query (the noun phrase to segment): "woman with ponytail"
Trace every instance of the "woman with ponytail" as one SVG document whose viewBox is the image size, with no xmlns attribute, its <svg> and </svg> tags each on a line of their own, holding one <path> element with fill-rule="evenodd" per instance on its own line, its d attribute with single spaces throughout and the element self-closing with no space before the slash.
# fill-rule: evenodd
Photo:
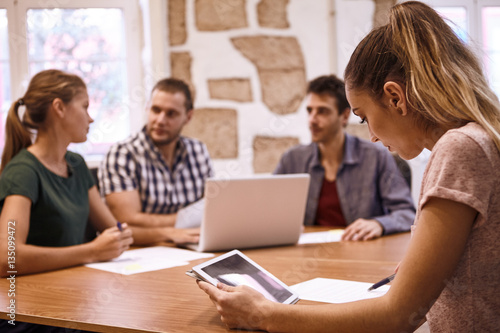
<svg viewBox="0 0 500 333">
<path fill-rule="evenodd" d="M 13 103 L 8 114 L 6 124 L 6 140 L 1 163 L 0 186 L 0 241 L 2 253 L 0 260 L 2 277 L 8 275 L 8 231 L 15 230 L 16 266 L 17 275 L 41 272 L 93 262 L 109 260 L 118 256 L 132 244 L 131 230 L 125 224 L 122 231 L 118 230 L 116 221 L 100 198 L 92 177 L 82 157 L 67 150 L 69 143 L 85 142 L 91 120 L 87 110 L 89 102 L 85 83 L 77 76 L 57 70 L 46 70 L 34 75 L 24 96 Z M 102 233 L 91 242 L 82 245 L 88 220 Z"/>
<path fill-rule="evenodd" d="M 102 201 L 86 164 L 80 155 L 67 151 L 70 142 L 84 142 L 92 120 L 87 111 L 89 100 L 85 83 L 77 76 L 57 70 L 44 70 L 33 77 L 24 96 L 13 103 L 8 114 L 6 124 L 6 139 L 1 162 L 0 187 L 0 272 L 1 276 L 8 276 L 12 270 L 8 253 L 9 241 L 15 241 L 15 275 L 43 272 L 92 262 L 109 260 L 118 256 L 132 244 L 132 231 L 123 223 L 122 231 L 118 230 L 116 220 Z M 0 332 L 72 332 L 75 330 L 17 322 L 15 326 L 4 320 L 0 320 Z M 86 227 L 89 221 L 101 233 L 93 241 L 83 244 Z"/>
<path fill-rule="evenodd" d="M 417 1 L 408 1 L 391 8 L 389 24 L 371 31 L 358 45 L 345 70 L 346 93 L 353 112 L 368 124 L 372 142 L 380 141 L 390 150 L 407 159 L 415 158 L 425 147 L 432 151 L 424 176 L 411 242 L 388 293 L 382 297 L 351 303 L 314 306 L 286 305 L 269 302 L 257 292 L 247 287 L 213 286 L 203 282 L 197 282 L 216 305 L 222 320 L 230 327 L 254 328 L 283 332 L 393 332 L 412 331 L 427 318 L 431 332 L 494 332 L 500 327 L 500 252 L 497 244 L 500 237 L 500 103 L 488 85 L 478 60 L 431 7 Z"/>
</svg>

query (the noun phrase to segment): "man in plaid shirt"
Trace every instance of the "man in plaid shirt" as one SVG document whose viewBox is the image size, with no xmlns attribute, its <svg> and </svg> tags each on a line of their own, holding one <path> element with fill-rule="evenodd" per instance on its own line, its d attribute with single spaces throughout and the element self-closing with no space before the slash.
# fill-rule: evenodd
<svg viewBox="0 0 500 333">
<path fill-rule="evenodd" d="M 136 227 L 134 231 L 134 240 L 138 243 L 151 243 L 170 240 L 178 243 L 198 242 L 198 229 L 174 229 L 177 210 L 202 198 L 206 178 L 213 175 L 210 157 L 205 145 L 197 140 L 180 136 L 181 130 L 190 120 L 193 114 L 193 103 L 188 86 L 182 81 L 170 78 L 160 81 L 154 86 L 147 106 L 148 121 L 141 131 L 124 140 L 113 145 L 99 169 L 99 181 L 101 192 L 115 217 L 120 221 L 125 222 Z"/>
</svg>

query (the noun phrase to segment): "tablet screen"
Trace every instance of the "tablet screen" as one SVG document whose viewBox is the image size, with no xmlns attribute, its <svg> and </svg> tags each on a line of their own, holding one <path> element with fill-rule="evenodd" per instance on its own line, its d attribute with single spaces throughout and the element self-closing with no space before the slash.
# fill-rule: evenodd
<svg viewBox="0 0 500 333">
<path fill-rule="evenodd" d="M 206 266 L 201 268 L 203 272 L 214 279 L 230 286 L 245 285 L 252 287 L 261 293 L 267 298 L 274 301 L 282 303 L 286 302 L 294 294 L 287 289 L 286 285 L 282 285 L 276 278 L 244 257 L 237 253 L 232 252 L 231 254 Z"/>
</svg>

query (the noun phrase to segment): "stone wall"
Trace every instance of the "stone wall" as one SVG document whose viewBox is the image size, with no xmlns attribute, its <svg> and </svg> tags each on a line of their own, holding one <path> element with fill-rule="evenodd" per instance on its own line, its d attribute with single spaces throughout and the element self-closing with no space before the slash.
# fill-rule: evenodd
<svg viewBox="0 0 500 333">
<path fill-rule="evenodd" d="M 195 109 L 193 118 L 183 131 L 183 135 L 197 138 L 205 142 L 219 174 L 228 169 L 228 165 L 238 165 L 237 171 L 231 168 L 231 174 L 267 173 L 272 171 L 285 150 L 296 144 L 309 141 L 309 136 L 303 103 L 307 81 L 316 76 L 330 72 L 326 30 L 328 26 L 327 1 L 312 3 L 301 0 L 168 0 L 167 22 L 171 76 L 185 80 L 193 90 L 195 97 Z M 315 49 L 318 53 L 306 58 L 305 49 Z M 316 20 L 314 27 L 309 24 L 310 20 Z"/>
<path fill-rule="evenodd" d="M 233 109 L 217 108 L 198 108 L 194 110 L 194 114 L 190 122 L 183 131 L 184 135 L 197 138 L 203 141 L 206 145 L 212 158 L 216 159 L 235 158 L 238 156 L 237 119 L 237 111 Z"/>
</svg>

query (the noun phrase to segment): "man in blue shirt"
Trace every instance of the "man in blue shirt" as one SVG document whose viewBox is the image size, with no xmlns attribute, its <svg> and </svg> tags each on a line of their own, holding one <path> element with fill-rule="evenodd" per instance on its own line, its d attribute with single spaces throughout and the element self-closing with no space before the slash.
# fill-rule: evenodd
<svg viewBox="0 0 500 333">
<path fill-rule="evenodd" d="M 333 75 L 319 77 L 309 83 L 307 94 L 307 107 L 309 128 L 311 133 L 312 143 L 308 145 L 300 145 L 292 148 L 283 155 L 274 173 L 278 174 L 301 173 L 309 173 L 311 178 L 304 224 L 309 225 L 346 226 L 342 240 L 366 240 L 397 232 L 409 231 L 415 216 L 415 211 L 409 187 L 398 168 L 394 158 L 384 147 L 346 134 L 344 130 L 350 114 L 350 107 L 346 98 L 344 83 Z"/>
</svg>

